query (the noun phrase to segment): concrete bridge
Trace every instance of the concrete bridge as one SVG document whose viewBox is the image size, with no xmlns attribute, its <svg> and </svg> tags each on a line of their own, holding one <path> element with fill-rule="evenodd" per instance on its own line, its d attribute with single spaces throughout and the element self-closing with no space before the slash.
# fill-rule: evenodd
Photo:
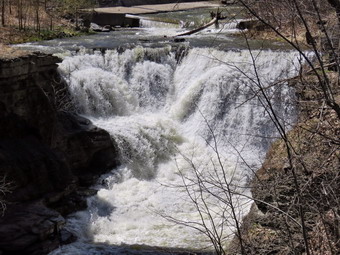
<svg viewBox="0 0 340 255">
<path fill-rule="evenodd" d="M 203 8 L 216 7 L 221 6 L 220 1 L 208 1 L 186 2 L 182 2 L 177 1 L 174 3 L 169 3 L 173 0 L 167 0 L 163 1 L 159 0 L 156 2 L 166 2 L 168 3 L 159 4 L 136 5 L 130 6 L 119 6 L 96 8 L 93 11 L 92 22 L 93 22 L 101 26 L 110 25 L 110 26 L 133 27 L 139 27 L 139 19 L 137 18 L 127 17 L 127 14 L 133 15 L 148 14 L 154 13 L 176 11 L 193 9 L 198 8 Z M 143 2 L 146 3 L 154 1 L 155 0 L 148 0 L 144 1 L 136 0 L 132 0 L 128 1 L 126 0 L 120 2 L 126 2 L 126 4 Z M 107 1 L 110 2 L 119 2 L 117 1 Z"/>
</svg>

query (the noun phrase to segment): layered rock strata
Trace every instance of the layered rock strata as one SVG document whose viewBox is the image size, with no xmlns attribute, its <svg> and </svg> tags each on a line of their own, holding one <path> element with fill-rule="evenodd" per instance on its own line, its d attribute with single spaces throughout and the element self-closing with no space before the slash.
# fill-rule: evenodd
<svg viewBox="0 0 340 255">
<path fill-rule="evenodd" d="M 0 177 L 5 179 L 6 186 L 10 192 L 1 197 L 7 208 L 4 212 L 4 216 L 0 218 L 0 254 L 46 254 L 60 244 L 72 241 L 73 237 L 62 229 L 65 222 L 64 216 L 73 211 L 87 206 L 83 196 L 91 193 L 87 188 L 102 173 L 113 168 L 118 165 L 117 148 L 107 132 L 92 125 L 90 121 L 73 113 L 67 112 L 62 106 L 69 102 L 57 100 L 56 93 L 65 87 L 57 71 L 57 64 L 61 60 L 55 57 L 38 53 L 31 53 L 26 56 L 0 61 Z"/>
</svg>

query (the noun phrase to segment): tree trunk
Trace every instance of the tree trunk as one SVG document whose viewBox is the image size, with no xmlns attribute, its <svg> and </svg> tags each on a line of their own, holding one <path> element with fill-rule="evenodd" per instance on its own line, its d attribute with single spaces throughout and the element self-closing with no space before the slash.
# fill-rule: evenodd
<svg viewBox="0 0 340 255">
<path fill-rule="evenodd" d="M 18 20 L 19 31 L 20 30 L 24 29 L 23 28 L 23 14 L 22 16 L 23 9 L 22 0 L 18 0 L 17 3 Z"/>
<path fill-rule="evenodd" d="M 217 17 L 214 18 L 208 23 L 196 29 L 183 33 L 176 35 L 177 36 L 181 36 L 190 35 L 198 32 L 212 25 L 217 22 L 218 18 L 217 20 Z"/>
<path fill-rule="evenodd" d="M 36 0 L 35 4 L 36 18 L 36 31 L 40 32 L 40 24 L 39 9 L 39 0 Z"/>
<path fill-rule="evenodd" d="M 53 18 L 51 14 L 50 17 L 50 30 L 53 30 Z"/>
<path fill-rule="evenodd" d="M 1 2 L 2 4 L 1 9 L 1 14 L 2 12 L 1 16 L 2 14 L 1 22 L 2 26 L 5 26 L 5 0 L 2 0 Z"/>
</svg>

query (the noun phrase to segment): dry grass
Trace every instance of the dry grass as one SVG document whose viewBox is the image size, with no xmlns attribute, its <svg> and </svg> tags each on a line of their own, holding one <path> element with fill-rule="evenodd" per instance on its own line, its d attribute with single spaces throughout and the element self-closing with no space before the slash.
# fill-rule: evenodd
<svg viewBox="0 0 340 255">
<path fill-rule="evenodd" d="M 17 9 L 15 5 L 12 6 L 10 11 L 6 8 L 5 23 L 5 27 L 0 26 L 0 44 L 12 44 L 21 43 L 29 41 L 33 41 L 45 39 L 51 39 L 57 35 L 60 31 L 69 31 L 73 30 L 73 26 L 70 22 L 60 16 L 63 15 L 55 10 L 53 14 L 46 11 L 44 7 L 40 5 L 39 12 L 39 24 L 41 28 L 37 29 L 36 20 L 36 14 L 35 9 L 31 6 L 29 1 L 23 3 L 26 3 L 23 8 L 22 29 L 19 29 L 19 24 L 18 13 Z M 48 38 L 50 35 L 52 38 Z"/>
<path fill-rule="evenodd" d="M 276 24 L 275 20 L 278 15 L 282 15 L 276 7 L 274 7 L 273 12 L 266 12 L 266 8 L 261 7 L 257 11 L 264 20 L 270 24 L 283 36 L 300 47 L 304 48 L 312 47 L 307 44 L 306 37 L 306 28 L 301 20 L 297 19 L 293 22 L 288 18 L 290 17 L 289 10 L 282 10 L 283 13 L 286 13 L 286 17 L 282 19 L 280 25 Z M 337 34 L 339 29 L 337 23 L 337 17 L 335 12 L 329 7 L 327 10 L 322 10 L 321 16 L 323 21 L 326 22 L 324 26 L 328 33 L 331 37 Z M 307 24 L 312 36 L 315 40 L 317 44 L 320 44 L 321 38 L 325 36 L 322 30 L 323 28 L 317 24 L 318 18 L 314 15 L 310 14 L 314 12 L 307 12 L 307 14 L 303 14 Z M 280 38 L 277 33 L 268 27 L 267 29 L 260 31 L 256 31 L 249 30 L 248 33 L 251 38 L 258 39 L 263 39 L 284 41 L 283 38 Z M 264 1 L 266 2 L 268 0 L 259 0 L 259 2 Z M 254 18 L 250 14 L 249 18 Z"/>
<path fill-rule="evenodd" d="M 4 60 L 8 60 L 13 59 L 24 56 L 29 54 L 29 52 L 17 49 L 0 43 L 0 59 Z"/>
</svg>

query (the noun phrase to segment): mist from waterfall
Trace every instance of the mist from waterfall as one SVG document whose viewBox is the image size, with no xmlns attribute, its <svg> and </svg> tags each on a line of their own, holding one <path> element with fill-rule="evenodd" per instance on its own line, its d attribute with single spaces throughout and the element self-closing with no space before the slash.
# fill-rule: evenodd
<svg viewBox="0 0 340 255">
<path fill-rule="evenodd" d="M 74 102 L 79 112 L 87 117 L 96 125 L 108 131 L 119 148 L 122 166 L 99 179 L 97 195 L 88 199 L 88 210 L 74 214 L 68 221 L 68 228 L 79 237 L 79 241 L 52 253 L 55 254 L 103 254 L 94 249 L 93 242 L 117 245 L 132 244 L 197 249 L 212 248 L 208 238 L 195 229 L 175 223 L 166 219 L 175 219 L 182 222 L 201 222 L 202 217 L 188 195 L 199 191 L 194 187 L 188 191 L 183 182 L 194 179 L 197 172 L 206 177 L 224 175 L 237 186 L 237 192 L 249 196 L 249 191 L 246 187 L 253 173 L 260 165 L 270 144 L 278 136 L 275 128 L 257 95 L 258 89 L 256 82 L 259 77 L 271 100 L 277 115 L 288 129 L 295 120 L 294 91 L 285 84 L 269 85 L 297 74 L 300 65 L 298 53 L 285 51 L 253 51 L 251 56 L 249 50 L 229 51 L 220 51 L 210 48 L 192 48 L 181 58 L 170 46 L 152 49 L 139 47 L 119 53 L 115 50 L 109 50 L 105 53 L 83 54 L 65 58 L 58 68 L 67 82 Z M 223 226 L 223 236 L 227 240 L 235 229 L 232 220 L 227 217 L 230 213 L 227 206 L 206 193 L 204 197 L 209 204 L 217 226 Z M 234 198 L 240 218 L 248 212 L 251 200 L 241 195 Z M 257 76 L 255 74 L 252 55 L 255 59 Z"/>
</svg>

